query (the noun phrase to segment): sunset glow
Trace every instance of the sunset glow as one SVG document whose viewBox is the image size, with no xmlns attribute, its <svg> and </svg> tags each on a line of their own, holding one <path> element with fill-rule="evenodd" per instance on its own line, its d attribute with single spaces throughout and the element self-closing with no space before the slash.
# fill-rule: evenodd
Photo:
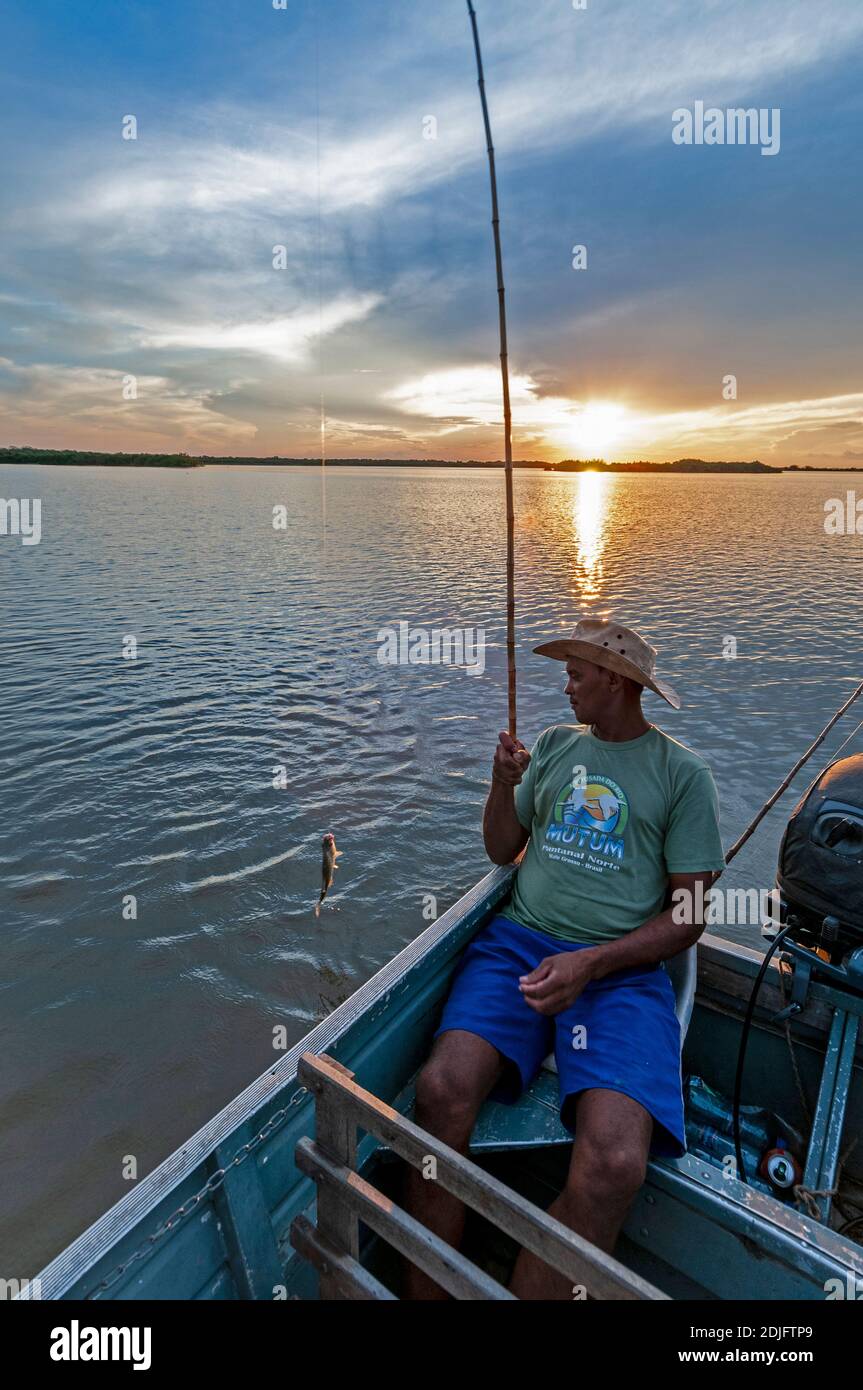
<svg viewBox="0 0 863 1390">
<path fill-rule="evenodd" d="M 4 442 L 35 447 L 297 457 L 501 460 L 504 450 L 496 284 L 484 139 L 460 8 L 400 7 L 403 43 L 397 62 L 368 8 L 337 0 L 326 6 L 248 7 L 229 0 L 217 24 L 200 25 L 195 6 L 144 7 L 171 15 L 171 58 L 167 63 L 157 20 L 142 29 L 141 9 L 95 2 L 85 31 L 73 7 L 12 6 L 6 38 L 18 108 L 5 140 L 4 276 L 0 280 L 0 429 Z M 848 4 L 814 27 L 808 0 L 735 0 L 694 9 L 681 47 L 678 7 L 623 3 L 582 14 L 557 0 L 526 9 L 501 0 L 487 40 L 494 77 L 494 136 L 502 167 L 500 206 L 515 458 L 524 460 L 757 459 L 774 465 L 855 466 L 863 457 L 857 264 L 858 186 L 848 175 L 843 114 L 856 101 L 863 9 Z M 740 146 L 693 151 L 672 142 L 672 112 L 707 85 L 716 105 L 788 106 L 799 130 L 818 129 L 818 143 L 786 137 L 774 159 Z M 123 138 L 122 115 L 157 80 L 160 99 L 136 112 L 136 138 Z M 113 53 L 129 56 L 118 91 L 107 80 Z M 797 217 L 786 215 L 802 187 L 814 192 Z M 585 241 L 588 260 L 575 264 L 573 242 Z M 317 51 L 327 83 L 316 98 Z M 64 79 L 74 51 L 75 90 Z"/>
<path fill-rule="evenodd" d="M 603 458 L 614 457 L 614 450 L 624 431 L 624 410 L 618 406 L 599 403 L 588 403 L 578 414 L 572 433 L 575 456 L 582 458 Z"/>
</svg>

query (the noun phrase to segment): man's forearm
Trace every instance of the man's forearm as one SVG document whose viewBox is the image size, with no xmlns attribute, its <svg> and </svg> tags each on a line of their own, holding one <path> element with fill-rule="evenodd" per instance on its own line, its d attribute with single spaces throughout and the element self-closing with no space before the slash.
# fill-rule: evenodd
<svg viewBox="0 0 863 1390">
<path fill-rule="evenodd" d="M 639 927 L 616 940 L 590 948 L 593 976 L 598 979 L 616 971 L 633 967 L 654 965 L 677 954 L 697 941 L 703 930 L 703 925 L 682 924 L 673 920 L 673 908 L 669 908 Z"/>
<path fill-rule="evenodd" d="M 661 912 L 640 926 L 617 939 L 590 949 L 590 963 L 596 979 L 619 970 L 634 967 L 655 965 L 678 954 L 696 942 L 704 930 L 704 912 L 710 887 L 720 875 L 720 869 L 693 873 L 670 875 L 666 901 L 671 903 Z"/>
<path fill-rule="evenodd" d="M 515 810 L 514 787 L 493 777 L 483 816 L 483 835 L 486 852 L 494 864 L 506 864 L 512 862 L 524 847 L 529 834 L 519 821 Z"/>
</svg>

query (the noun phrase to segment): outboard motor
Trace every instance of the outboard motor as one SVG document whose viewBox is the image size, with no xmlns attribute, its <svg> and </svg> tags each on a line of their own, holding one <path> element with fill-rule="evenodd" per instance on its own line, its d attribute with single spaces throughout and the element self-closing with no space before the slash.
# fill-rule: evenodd
<svg viewBox="0 0 863 1390">
<path fill-rule="evenodd" d="M 780 849 L 777 879 L 780 924 L 791 926 L 790 936 L 819 954 L 831 964 L 839 965 L 849 952 L 863 946 L 863 753 L 836 761 L 821 773 L 792 812 Z"/>
<path fill-rule="evenodd" d="M 858 1001 L 863 992 L 863 753 L 835 761 L 816 779 L 792 812 L 781 845 L 770 920 L 762 925 L 762 935 L 770 941 L 754 983 L 741 1032 L 733 1104 L 733 1129 L 738 1176 L 746 1182 L 741 1133 L 741 1094 L 748 1038 L 758 993 L 774 954 L 781 948 L 780 960 L 792 966 L 790 1001 L 771 1020 L 776 1025 L 806 1010 L 811 984 L 819 984 L 821 1001 L 833 1010 L 829 1038 L 808 1145 L 801 1188 L 818 1196 L 821 1222 L 829 1222 L 831 1197 L 839 1169 L 841 1139 L 861 1019 Z"/>
</svg>

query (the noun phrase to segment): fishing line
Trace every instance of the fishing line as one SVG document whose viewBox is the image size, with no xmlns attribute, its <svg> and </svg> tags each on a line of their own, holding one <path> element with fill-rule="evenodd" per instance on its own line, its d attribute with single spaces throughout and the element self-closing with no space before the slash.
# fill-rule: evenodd
<svg viewBox="0 0 863 1390">
<path fill-rule="evenodd" d="M 832 756 L 831 761 L 836 761 L 839 754 L 861 729 L 863 729 L 863 720 L 861 720 L 855 728 L 835 751 Z"/>
<path fill-rule="evenodd" d="M 726 867 L 748 840 L 765 816 L 788 787 L 796 775 L 823 741 L 840 718 L 863 692 L 863 682 L 861 682 L 849 698 L 833 716 L 818 736 L 791 769 L 780 785 L 759 811 L 753 820 L 729 850 L 726 856 Z"/>
</svg>

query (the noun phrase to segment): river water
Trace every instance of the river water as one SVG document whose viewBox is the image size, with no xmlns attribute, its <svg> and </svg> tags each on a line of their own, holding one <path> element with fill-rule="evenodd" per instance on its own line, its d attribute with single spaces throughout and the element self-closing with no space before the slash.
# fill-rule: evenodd
<svg viewBox="0 0 863 1390">
<path fill-rule="evenodd" d="M 127 1190 L 126 1156 L 143 1176 L 273 1061 L 273 1028 L 285 1024 L 290 1045 L 426 926 L 430 898 L 440 913 L 487 870 L 479 829 L 497 731 L 506 726 L 504 478 L 472 469 L 281 468 L 260 466 L 182 471 L 0 466 L 0 494 L 42 500 L 41 543 L 0 536 L 3 595 L 0 983 L 4 1065 L 0 1074 L 0 1276 L 28 1277 Z M 647 695 L 647 717 L 709 758 L 719 786 L 727 845 L 861 677 L 859 626 L 863 538 L 826 535 L 824 505 L 854 484 L 838 474 L 723 477 L 558 476 L 524 470 L 515 475 L 520 736 L 529 744 L 548 723 L 571 722 L 560 666 L 530 653 L 537 641 L 568 631 L 582 612 L 614 613 L 660 647 L 660 668 L 683 695 L 680 713 Z M 485 630 L 484 668 L 379 663 L 378 631 L 397 626 Z M 784 819 L 798 795 L 857 722 L 849 715 L 728 872 L 729 885 L 769 887 Z M 317 919 L 321 834 L 331 829 L 341 852 L 334 885 Z M 757 944 L 757 926 L 713 929 Z"/>
</svg>

